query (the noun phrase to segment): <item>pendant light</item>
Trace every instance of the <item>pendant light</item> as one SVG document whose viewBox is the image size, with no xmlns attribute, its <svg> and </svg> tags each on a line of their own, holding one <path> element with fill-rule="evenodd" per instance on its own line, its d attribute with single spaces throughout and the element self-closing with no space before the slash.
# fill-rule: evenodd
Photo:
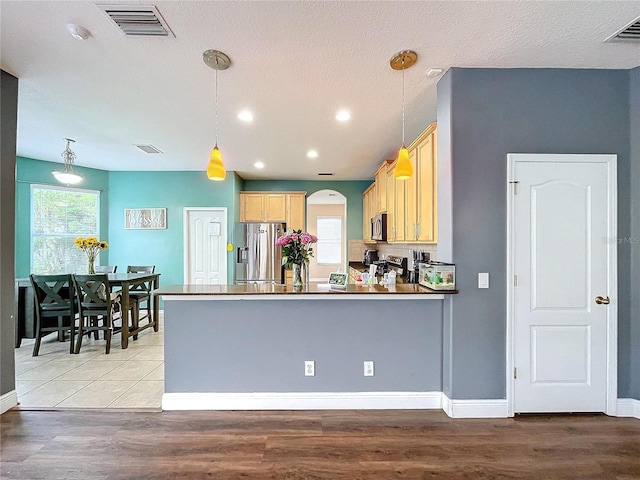
<svg viewBox="0 0 640 480">
<path fill-rule="evenodd" d="M 402 51 L 392 57 L 390 64 L 391 68 L 395 70 L 402 70 L 402 146 L 399 152 L 396 165 L 394 171 L 394 177 L 399 180 L 405 180 L 410 178 L 413 173 L 413 168 L 409 159 L 409 154 L 405 144 L 405 75 L 404 71 L 416 63 L 417 59 L 417 54 L 413 51 L 408 50 Z"/>
<path fill-rule="evenodd" d="M 52 171 L 52 173 L 57 180 L 62 183 L 68 185 L 74 185 L 80 182 L 84 179 L 83 175 L 74 172 L 73 166 L 76 155 L 70 148 L 70 143 L 76 141 L 69 138 L 63 138 L 66 142 L 66 148 L 61 154 L 64 161 L 64 169 L 60 170 Z"/>
<path fill-rule="evenodd" d="M 230 59 L 227 55 L 220 51 L 210 49 L 203 52 L 203 60 L 207 65 L 215 70 L 215 130 L 216 138 L 214 148 L 211 150 L 209 162 L 207 168 L 207 175 L 210 180 L 217 181 L 223 181 L 226 177 L 226 171 L 222 160 L 221 153 L 217 145 L 218 135 L 218 122 L 217 77 L 218 70 L 225 70 L 229 67 L 231 63 Z"/>
</svg>

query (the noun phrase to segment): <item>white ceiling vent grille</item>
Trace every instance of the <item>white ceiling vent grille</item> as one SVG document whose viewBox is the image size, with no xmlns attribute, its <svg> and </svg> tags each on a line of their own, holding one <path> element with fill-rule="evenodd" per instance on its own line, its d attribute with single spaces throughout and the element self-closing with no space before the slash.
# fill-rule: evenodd
<svg viewBox="0 0 640 480">
<path fill-rule="evenodd" d="M 146 153 L 151 154 L 155 154 L 164 153 L 152 145 L 138 144 L 135 145 L 135 146 Z"/>
<path fill-rule="evenodd" d="M 155 6 L 149 6 L 105 5 L 97 5 L 110 19 L 121 32 L 126 35 L 137 36 L 175 36 Z"/>
<path fill-rule="evenodd" d="M 606 41 L 640 41 L 640 16 L 633 21 L 629 24 L 605 40 Z"/>
</svg>

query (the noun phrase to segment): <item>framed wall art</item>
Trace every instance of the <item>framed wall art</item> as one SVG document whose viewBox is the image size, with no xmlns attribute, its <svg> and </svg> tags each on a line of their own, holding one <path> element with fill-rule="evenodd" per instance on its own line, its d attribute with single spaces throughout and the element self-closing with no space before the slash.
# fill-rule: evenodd
<svg viewBox="0 0 640 480">
<path fill-rule="evenodd" d="M 124 215 L 125 221 L 125 229 L 167 229 L 166 212 L 167 208 L 136 208 L 134 209 L 125 209 Z"/>
</svg>

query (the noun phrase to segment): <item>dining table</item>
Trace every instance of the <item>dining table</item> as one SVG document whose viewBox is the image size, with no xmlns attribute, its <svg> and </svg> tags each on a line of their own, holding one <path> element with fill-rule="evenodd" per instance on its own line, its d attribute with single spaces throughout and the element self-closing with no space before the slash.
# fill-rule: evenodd
<svg viewBox="0 0 640 480">
<path fill-rule="evenodd" d="M 110 273 L 108 276 L 110 286 L 113 292 L 114 287 L 120 287 L 121 292 L 122 318 L 121 343 L 122 350 L 128 348 L 128 341 L 130 337 L 136 336 L 142 331 L 152 326 L 156 333 L 159 328 L 158 315 L 159 317 L 159 301 L 150 292 L 159 288 L 159 273 Z M 133 288 L 146 285 L 150 283 L 149 295 L 149 301 L 152 307 L 152 314 L 149 322 L 136 328 L 130 328 L 129 322 L 130 300 L 129 292 Z"/>
<path fill-rule="evenodd" d="M 158 298 L 149 293 L 152 313 L 148 323 L 133 329 L 129 324 L 130 300 L 129 291 L 134 288 L 149 284 L 151 291 L 159 288 L 159 273 L 109 273 L 108 277 L 110 286 L 113 291 L 117 290 L 121 291 L 121 312 L 122 318 L 121 345 L 122 349 L 128 348 L 129 338 L 137 335 L 144 330 L 152 327 L 156 333 L 159 329 L 159 305 Z M 36 320 L 34 294 L 28 278 L 20 278 L 15 280 L 15 347 L 20 348 L 22 338 L 35 338 L 35 324 Z"/>
</svg>

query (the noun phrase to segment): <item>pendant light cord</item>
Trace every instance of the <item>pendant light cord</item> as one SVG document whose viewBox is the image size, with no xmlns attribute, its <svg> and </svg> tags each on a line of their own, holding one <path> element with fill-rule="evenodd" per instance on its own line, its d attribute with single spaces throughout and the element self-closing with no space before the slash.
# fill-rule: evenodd
<svg viewBox="0 0 640 480">
<path fill-rule="evenodd" d="M 217 83 L 218 83 L 217 77 L 218 73 L 218 71 L 216 68 L 215 73 L 215 145 L 217 148 L 218 132 L 218 87 Z"/>
<path fill-rule="evenodd" d="M 402 143 L 404 148 L 405 142 L 405 69 L 404 54 L 402 57 Z"/>
</svg>

